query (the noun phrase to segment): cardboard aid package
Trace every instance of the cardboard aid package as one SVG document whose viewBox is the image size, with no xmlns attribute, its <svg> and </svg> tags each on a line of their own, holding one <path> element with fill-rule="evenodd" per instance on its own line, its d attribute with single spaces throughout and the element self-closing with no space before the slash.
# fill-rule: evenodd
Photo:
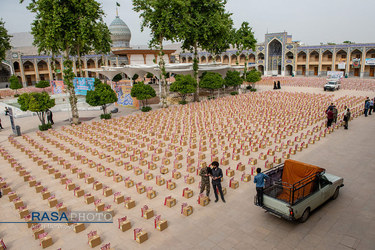
<svg viewBox="0 0 375 250">
<path fill-rule="evenodd" d="M 141 210 L 141 217 L 146 218 L 144 219 L 149 219 L 153 217 L 154 216 L 154 212 L 151 208 L 150 210 L 147 205 L 146 205 L 142 207 Z"/>
<path fill-rule="evenodd" d="M 131 227 L 131 223 L 128 219 L 127 221 L 127 216 L 123 217 L 118 219 L 118 228 L 123 232 L 124 232 L 130 229 Z"/>
<path fill-rule="evenodd" d="M 159 215 L 155 217 L 154 222 L 154 226 L 157 230 L 161 231 L 165 230 L 168 226 L 168 224 L 166 220 L 161 220 L 161 215 Z"/>
<path fill-rule="evenodd" d="M 93 248 L 101 244 L 101 238 L 97 235 L 97 231 L 91 231 L 88 235 L 88 244 Z"/>
<path fill-rule="evenodd" d="M 164 205 L 170 208 L 176 205 L 176 199 L 171 197 L 172 196 L 169 196 L 165 197 Z"/>
<path fill-rule="evenodd" d="M 200 194 L 198 198 L 198 204 L 200 204 L 202 206 L 207 206 L 209 203 L 209 198 L 203 194 Z"/>
<path fill-rule="evenodd" d="M 142 243 L 148 239 L 148 235 L 147 232 L 143 231 L 141 228 L 138 228 L 134 229 L 134 240 L 139 243 Z"/>
<path fill-rule="evenodd" d="M 181 214 L 183 214 L 185 216 L 190 216 L 193 212 L 193 210 L 192 206 L 188 206 L 188 204 L 187 203 L 183 203 L 181 207 Z"/>
</svg>

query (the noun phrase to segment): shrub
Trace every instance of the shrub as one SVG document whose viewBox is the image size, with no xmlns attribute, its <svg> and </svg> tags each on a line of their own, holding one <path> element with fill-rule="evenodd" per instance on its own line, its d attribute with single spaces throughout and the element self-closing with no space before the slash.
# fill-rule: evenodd
<svg viewBox="0 0 375 250">
<path fill-rule="evenodd" d="M 212 100 L 210 99 L 214 100 L 215 98 L 215 96 L 208 96 L 208 100 Z"/>
<path fill-rule="evenodd" d="M 52 125 L 48 123 L 48 124 L 39 125 L 39 130 L 41 131 L 45 131 L 53 127 L 52 126 Z"/>
<path fill-rule="evenodd" d="M 252 88 L 253 87 L 249 85 L 245 88 L 248 90 L 251 90 Z"/>
<path fill-rule="evenodd" d="M 187 101 L 183 100 L 184 101 L 179 101 L 179 104 L 184 105 L 188 103 Z"/>
<path fill-rule="evenodd" d="M 50 82 L 48 81 L 42 80 L 38 82 L 35 86 L 35 87 L 40 88 L 45 88 L 50 87 Z"/>
<path fill-rule="evenodd" d="M 100 117 L 102 119 L 111 119 L 111 113 L 107 113 L 109 114 L 101 114 Z"/>
<path fill-rule="evenodd" d="M 15 94 L 14 97 L 19 97 L 21 95 L 19 94 Z"/>
<path fill-rule="evenodd" d="M 238 92 L 236 91 L 234 91 L 229 93 L 232 95 L 238 95 Z"/>
<path fill-rule="evenodd" d="M 257 90 L 258 89 L 253 88 L 249 90 L 252 92 L 256 92 Z"/>
<path fill-rule="evenodd" d="M 152 110 L 152 108 L 148 106 L 145 106 L 141 108 L 141 111 L 144 112 L 150 112 L 148 111 Z"/>
</svg>

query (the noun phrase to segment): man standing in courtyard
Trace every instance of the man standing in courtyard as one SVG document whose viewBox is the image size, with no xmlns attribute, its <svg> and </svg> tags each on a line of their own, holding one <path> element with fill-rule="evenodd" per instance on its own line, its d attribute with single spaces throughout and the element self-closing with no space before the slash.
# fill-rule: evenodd
<svg viewBox="0 0 375 250">
<path fill-rule="evenodd" d="M 327 112 L 327 128 L 331 127 L 331 126 L 333 119 L 334 115 L 333 117 L 333 108 L 329 108 Z"/>
<path fill-rule="evenodd" d="M 53 114 L 51 110 L 49 109 L 48 108 L 46 114 L 47 112 L 47 118 L 48 124 L 49 122 L 52 126 L 54 124 L 53 119 Z"/>
<path fill-rule="evenodd" d="M 364 113 L 365 117 L 369 116 L 368 115 L 368 111 L 370 107 L 370 101 L 368 97 L 367 98 L 365 102 Z"/>
<path fill-rule="evenodd" d="M 199 175 L 201 176 L 201 180 L 200 193 L 201 195 L 206 189 L 206 195 L 209 199 L 210 189 L 210 185 L 209 178 L 211 174 L 211 168 L 206 166 L 200 170 Z M 210 202 L 210 199 L 209 200 Z"/>
<path fill-rule="evenodd" d="M 222 170 L 219 167 L 219 163 L 216 161 L 215 161 L 211 163 L 212 167 L 212 185 L 214 190 L 215 198 L 215 202 L 219 201 L 218 200 L 218 190 L 219 192 L 222 200 L 225 204 L 225 201 L 222 189 L 221 183 L 221 179 L 223 176 Z"/>
<path fill-rule="evenodd" d="M 338 111 L 335 105 L 334 105 L 332 109 L 333 115 L 333 121 L 336 125 L 337 121 Z"/>
<path fill-rule="evenodd" d="M 350 109 L 345 106 L 345 111 L 346 109 L 344 116 L 344 123 L 345 121 L 344 125 L 344 129 L 348 129 L 348 123 L 350 119 L 351 113 L 350 114 Z"/>
<path fill-rule="evenodd" d="M 264 180 L 269 178 L 267 174 L 261 173 L 261 168 L 257 168 L 256 170 L 257 174 L 254 178 L 254 183 L 256 184 L 257 200 L 257 205 L 259 206 L 263 206 L 263 190 L 265 185 Z"/>
<path fill-rule="evenodd" d="M 369 115 L 372 115 L 372 111 L 374 107 L 374 103 L 373 99 L 370 99 L 369 104 L 370 102 L 369 111 Z"/>
</svg>

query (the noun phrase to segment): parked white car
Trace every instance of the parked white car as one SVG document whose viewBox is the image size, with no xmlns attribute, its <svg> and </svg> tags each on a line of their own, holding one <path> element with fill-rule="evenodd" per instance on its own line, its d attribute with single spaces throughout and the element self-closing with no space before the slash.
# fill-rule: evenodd
<svg viewBox="0 0 375 250">
<path fill-rule="evenodd" d="M 340 81 L 336 80 L 331 80 L 327 82 L 324 86 L 324 91 L 330 90 L 331 91 L 339 90 L 341 86 L 341 85 Z"/>
</svg>

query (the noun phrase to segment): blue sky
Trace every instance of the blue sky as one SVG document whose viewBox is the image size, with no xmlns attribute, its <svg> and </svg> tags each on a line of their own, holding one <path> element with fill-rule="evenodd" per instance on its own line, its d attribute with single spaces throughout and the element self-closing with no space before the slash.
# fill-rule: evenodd
<svg viewBox="0 0 375 250">
<path fill-rule="evenodd" d="M 232 13 L 235 26 L 238 28 L 243 21 L 249 22 L 252 27 L 259 42 L 264 42 L 264 35 L 267 31 L 272 32 L 282 32 L 284 30 L 293 35 L 293 40 L 298 40 L 310 45 L 329 42 L 333 42 L 340 43 L 346 40 L 354 41 L 358 43 L 367 42 L 375 42 L 375 34 L 374 30 L 375 22 L 375 16 L 373 12 L 375 8 L 375 0 L 316 0 L 312 1 L 302 0 L 260 0 L 256 1 L 248 0 L 228 0 L 227 6 L 227 10 Z M 140 30 L 140 19 L 138 14 L 132 10 L 132 0 L 97 0 L 101 2 L 106 15 L 105 20 L 108 26 L 115 16 L 116 1 L 121 4 L 119 12 L 120 17 L 127 23 L 132 33 L 131 45 L 147 45 L 149 38 L 149 31 L 147 30 L 142 33 Z M 24 4 L 19 4 L 19 0 L 0 0 L 0 16 L 6 23 L 6 27 L 10 33 L 30 31 L 30 25 L 33 19 L 33 15 L 26 9 L 26 3 L 31 0 L 26 0 Z"/>
</svg>

